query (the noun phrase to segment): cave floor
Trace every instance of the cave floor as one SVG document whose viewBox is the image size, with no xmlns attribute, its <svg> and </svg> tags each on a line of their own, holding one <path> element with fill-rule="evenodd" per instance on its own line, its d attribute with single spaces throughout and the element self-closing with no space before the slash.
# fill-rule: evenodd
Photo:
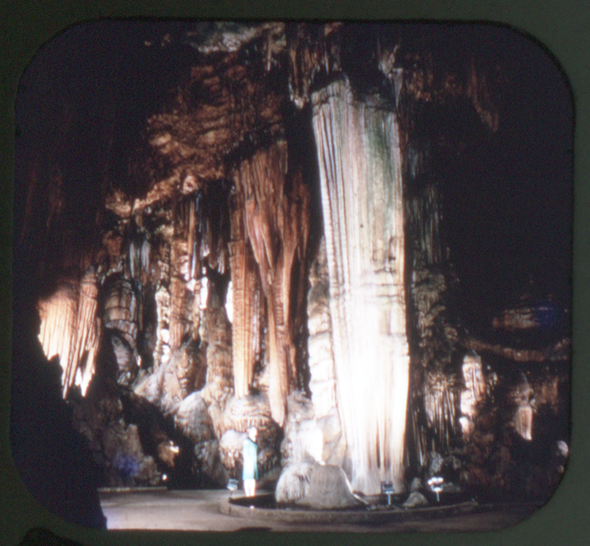
<svg viewBox="0 0 590 546">
<path fill-rule="evenodd" d="M 419 517 L 414 511 L 407 521 L 402 520 L 376 523 L 358 523 L 350 524 L 323 522 L 317 515 L 307 522 L 290 522 L 258 517 L 254 512 L 252 516 L 236 515 L 226 515 L 222 510 L 223 505 L 227 504 L 228 490 L 176 490 L 156 489 L 150 490 L 100 491 L 101 504 L 109 529 L 178 530 L 231 532 L 238 531 L 283 531 L 362 532 L 470 532 L 499 530 L 524 520 L 536 510 L 534 505 L 487 505 L 474 512 L 433 517 Z M 237 499 L 240 494 L 233 494 Z"/>
</svg>

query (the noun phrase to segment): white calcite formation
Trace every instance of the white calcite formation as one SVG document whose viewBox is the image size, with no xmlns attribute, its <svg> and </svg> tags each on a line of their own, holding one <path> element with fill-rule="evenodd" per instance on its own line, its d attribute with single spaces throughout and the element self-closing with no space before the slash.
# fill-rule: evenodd
<svg viewBox="0 0 590 546">
<path fill-rule="evenodd" d="M 248 394 L 254 378 L 254 369 L 256 362 L 260 357 L 262 321 L 264 305 L 257 265 L 245 232 L 244 215 L 242 208 L 237 207 L 231 219 L 232 240 L 229 244 L 231 281 L 228 297 L 231 301 L 232 316 L 230 320 L 232 324 L 232 363 L 234 371 L 235 391 L 237 397 L 242 397 Z"/>
<path fill-rule="evenodd" d="M 54 295 L 47 299 L 39 302 L 39 312 L 41 320 L 39 338 L 45 354 L 50 359 L 58 355 L 63 372 L 62 377 L 63 393 L 65 397 L 72 386 L 78 385 L 84 395 L 94 373 L 96 352 L 98 348 L 101 326 L 101 320 L 97 317 L 98 291 L 96 276 L 93 270 L 89 270 L 79 283 L 62 283 Z"/>
<path fill-rule="evenodd" d="M 409 372 L 404 279 L 404 221 L 399 138 L 396 116 L 375 97 L 367 96 L 363 102 L 357 101 L 347 81 L 338 81 L 313 94 L 313 129 L 317 145 L 330 286 L 330 306 L 334 342 L 333 347 L 340 415 L 352 466 L 352 488 L 367 494 L 379 494 L 381 481 L 392 480 L 401 488 L 404 474 L 403 464 Z"/>
<path fill-rule="evenodd" d="M 310 282 L 311 286 L 308 296 L 308 329 L 309 333 L 308 344 L 310 379 L 309 387 L 314 410 L 314 427 L 321 432 L 322 444 L 320 455 L 317 459 L 333 464 L 342 465 L 344 459 L 346 444 L 342 431 L 338 411 L 336 392 L 336 378 L 334 366 L 332 329 L 329 300 L 329 281 L 325 243 L 322 239 L 316 260 L 313 262 L 310 273 Z"/>
<path fill-rule="evenodd" d="M 351 485 L 344 471 L 339 466 L 329 465 L 321 465 L 316 463 L 312 466 L 309 478 L 309 484 L 306 494 L 296 504 L 315 509 L 342 509 L 356 506 L 360 503 L 353 497 Z"/>
<path fill-rule="evenodd" d="M 486 381 L 483 370 L 481 359 L 477 354 L 467 354 L 464 358 L 462 366 L 462 372 L 464 388 L 461 390 L 460 401 L 461 416 L 459 419 L 464 439 L 468 441 L 474 430 L 474 424 L 479 412 L 479 406 L 485 401 L 486 395 Z"/>
<path fill-rule="evenodd" d="M 516 406 L 516 410 L 513 419 L 513 424 L 516 431 L 523 439 L 530 441 L 533 439 L 533 417 L 534 413 L 532 403 L 534 392 L 528 380 L 523 376 L 521 383 L 514 388 L 512 392 L 512 397 L 513 401 Z"/>
</svg>

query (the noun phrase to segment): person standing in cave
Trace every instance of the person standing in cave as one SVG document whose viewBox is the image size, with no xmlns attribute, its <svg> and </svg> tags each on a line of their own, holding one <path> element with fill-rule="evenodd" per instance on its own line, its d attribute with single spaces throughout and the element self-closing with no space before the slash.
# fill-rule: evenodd
<svg viewBox="0 0 590 546">
<path fill-rule="evenodd" d="M 258 447 L 256 443 L 257 435 L 257 429 L 254 427 L 249 427 L 247 431 L 247 436 L 243 444 L 243 474 L 244 492 L 247 497 L 251 497 L 255 496 L 256 488 L 256 481 L 258 477 L 257 456 L 257 449 Z"/>
</svg>

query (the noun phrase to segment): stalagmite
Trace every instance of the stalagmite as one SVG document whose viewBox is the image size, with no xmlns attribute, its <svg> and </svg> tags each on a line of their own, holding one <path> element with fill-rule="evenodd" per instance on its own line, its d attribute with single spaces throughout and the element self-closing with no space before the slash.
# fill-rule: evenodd
<svg viewBox="0 0 590 546">
<path fill-rule="evenodd" d="M 368 96 L 363 103 L 356 100 L 347 81 L 338 81 L 313 95 L 313 126 L 319 158 L 322 203 L 330 282 L 330 304 L 334 341 L 334 357 L 338 387 L 339 409 L 352 463 L 352 487 L 367 494 L 380 494 L 380 481 L 393 480 L 398 488 L 403 487 L 403 459 L 409 372 L 404 286 L 404 222 L 400 166 L 401 162 L 396 117 L 376 97 Z"/>
<path fill-rule="evenodd" d="M 517 433 L 526 440 L 532 440 L 533 426 L 533 409 L 531 405 L 531 400 L 534 393 L 532 388 L 525 376 L 523 374 L 523 380 L 513 391 L 512 396 L 513 400 L 517 407 L 516 411 L 513 418 L 513 424 Z"/>
</svg>

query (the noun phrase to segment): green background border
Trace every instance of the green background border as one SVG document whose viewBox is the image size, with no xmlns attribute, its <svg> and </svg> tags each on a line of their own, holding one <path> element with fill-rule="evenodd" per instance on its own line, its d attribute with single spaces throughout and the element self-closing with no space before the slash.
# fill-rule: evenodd
<svg viewBox="0 0 590 546">
<path fill-rule="evenodd" d="M 0 544 L 17 545 L 30 528 L 42 526 L 62 537 L 78 541 L 84 545 L 131 545 L 240 544 L 247 543 L 291 545 L 302 541 L 309 546 L 335 542 L 350 545 L 384 544 L 453 546 L 470 545 L 573 545 L 590 543 L 590 368 L 587 364 L 590 356 L 590 337 L 586 332 L 590 308 L 590 272 L 588 254 L 590 231 L 590 185 L 587 174 L 590 170 L 590 8 L 587 0 L 450 0 L 330 0 L 326 1 L 234 0 L 144 0 L 124 2 L 120 0 L 0 0 L 0 362 Z M 355 534 L 269 533 L 243 535 L 178 532 L 110 532 L 87 529 L 61 520 L 38 505 L 28 493 L 18 477 L 11 460 L 8 434 L 12 289 L 12 268 L 11 264 L 14 107 L 18 79 L 38 47 L 71 24 L 104 17 L 205 18 L 404 20 L 449 20 L 471 22 L 495 22 L 510 25 L 533 36 L 548 48 L 561 65 L 571 84 L 575 105 L 574 272 L 572 410 L 572 442 L 567 472 L 561 484 L 548 504 L 522 523 L 501 531 L 482 533 Z"/>
</svg>

